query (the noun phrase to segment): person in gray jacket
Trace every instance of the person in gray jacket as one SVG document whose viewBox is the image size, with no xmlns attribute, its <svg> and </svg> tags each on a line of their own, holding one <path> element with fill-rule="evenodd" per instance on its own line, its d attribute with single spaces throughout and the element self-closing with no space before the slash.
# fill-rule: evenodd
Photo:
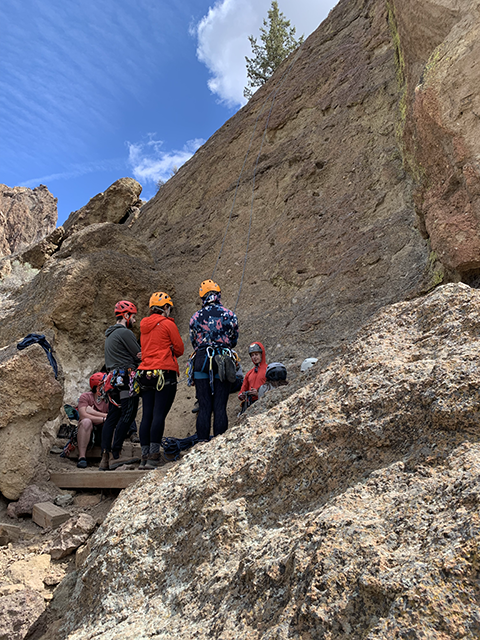
<svg viewBox="0 0 480 640">
<path fill-rule="evenodd" d="M 105 365 L 109 374 L 105 388 L 109 397 L 109 411 L 102 432 L 102 458 L 98 469 L 109 470 L 110 466 L 110 456 L 112 455 L 114 459 L 118 459 L 129 428 L 135 419 L 138 408 L 139 396 L 131 393 L 131 383 L 137 367 L 141 360 L 141 348 L 131 329 L 136 321 L 137 308 L 133 303 L 123 300 L 117 303 L 115 307 L 116 324 L 109 327 L 105 333 Z"/>
</svg>

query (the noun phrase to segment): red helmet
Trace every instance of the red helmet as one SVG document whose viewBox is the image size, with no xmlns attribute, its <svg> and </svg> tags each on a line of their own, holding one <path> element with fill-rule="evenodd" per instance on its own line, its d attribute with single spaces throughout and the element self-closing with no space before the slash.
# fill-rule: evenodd
<svg viewBox="0 0 480 640">
<path fill-rule="evenodd" d="M 115 307 L 115 315 L 123 317 L 125 313 L 133 314 L 137 314 L 137 310 L 136 306 L 132 303 L 126 300 L 118 301 Z"/>
<path fill-rule="evenodd" d="M 94 387 L 98 386 L 103 380 L 104 374 L 100 372 L 97 372 L 92 375 L 89 380 L 90 387 L 92 391 Z"/>
</svg>

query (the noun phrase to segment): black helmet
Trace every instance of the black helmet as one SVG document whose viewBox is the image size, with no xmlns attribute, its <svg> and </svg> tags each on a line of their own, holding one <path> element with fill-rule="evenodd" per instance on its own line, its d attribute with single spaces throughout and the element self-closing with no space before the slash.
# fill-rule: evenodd
<svg viewBox="0 0 480 640">
<path fill-rule="evenodd" d="M 249 347 L 248 351 L 249 355 L 255 352 L 257 352 L 262 353 L 262 349 L 260 345 L 257 343 L 252 343 Z"/>
<path fill-rule="evenodd" d="M 277 381 L 286 380 L 287 376 L 287 372 L 286 368 L 283 364 L 278 362 L 275 362 L 268 365 L 266 371 L 266 379 L 270 381 Z"/>
</svg>

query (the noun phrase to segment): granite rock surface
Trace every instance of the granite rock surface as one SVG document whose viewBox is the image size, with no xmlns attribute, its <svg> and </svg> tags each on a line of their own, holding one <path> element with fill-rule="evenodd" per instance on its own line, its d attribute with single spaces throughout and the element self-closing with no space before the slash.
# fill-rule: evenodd
<svg viewBox="0 0 480 640">
<path fill-rule="evenodd" d="M 92 550 L 80 572 L 59 637 L 73 640 L 127 638 L 168 638 L 300 638 L 305 639 L 477 638 L 480 632 L 479 586 L 480 501 L 480 369 L 477 362 L 480 336 L 480 293 L 463 284 L 451 284 L 415 301 L 396 304 L 380 312 L 329 367 L 315 373 L 311 382 L 275 407 L 229 430 L 225 435 L 197 447 L 163 478 L 153 472 L 123 492 L 91 543 Z"/>
</svg>

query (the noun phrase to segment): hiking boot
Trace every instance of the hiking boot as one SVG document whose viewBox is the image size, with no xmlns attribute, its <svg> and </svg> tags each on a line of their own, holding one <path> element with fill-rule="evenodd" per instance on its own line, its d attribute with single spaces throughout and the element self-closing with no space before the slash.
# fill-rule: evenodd
<svg viewBox="0 0 480 640">
<path fill-rule="evenodd" d="M 103 451 L 101 461 L 98 468 L 101 470 L 105 471 L 110 469 L 109 461 L 110 457 L 110 456 L 109 452 L 105 451 Z"/>
<path fill-rule="evenodd" d="M 145 469 L 148 457 L 142 457 L 140 462 L 139 465 L 138 469 L 140 470 Z"/>
<path fill-rule="evenodd" d="M 86 458 L 82 457 L 80 459 L 79 457 L 77 464 L 77 468 L 83 469 L 87 468 L 87 462 Z"/>
<path fill-rule="evenodd" d="M 153 454 L 149 454 L 147 461 L 146 459 L 145 469 L 154 469 L 166 464 L 166 460 L 165 460 L 160 452 Z"/>
<path fill-rule="evenodd" d="M 199 401 L 197 400 L 194 405 L 191 411 L 193 413 L 198 413 L 199 411 Z"/>
</svg>

